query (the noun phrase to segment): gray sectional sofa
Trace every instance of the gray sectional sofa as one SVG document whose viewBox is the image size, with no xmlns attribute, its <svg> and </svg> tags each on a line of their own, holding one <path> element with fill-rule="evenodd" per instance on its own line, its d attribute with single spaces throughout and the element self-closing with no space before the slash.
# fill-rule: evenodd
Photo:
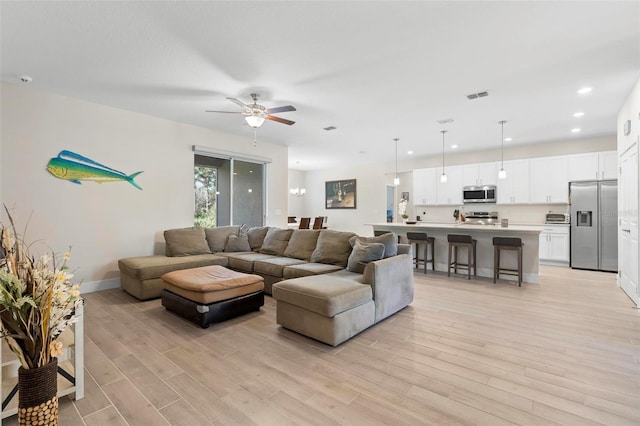
<svg viewBox="0 0 640 426">
<path fill-rule="evenodd" d="M 413 266 L 410 246 L 398 244 L 395 235 L 389 234 L 377 237 L 358 237 L 354 233 L 329 230 L 306 230 L 265 227 L 228 226 L 213 228 L 184 228 L 165 231 L 166 255 L 148 256 L 120 259 L 121 285 L 124 290 L 142 300 L 159 297 L 163 287 L 162 274 L 171 271 L 211 265 L 221 265 L 237 271 L 261 275 L 264 279 L 265 293 L 272 294 L 277 301 L 277 322 L 284 327 L 332 345 L 340 343 L 410 304 L 413 299 Z"/>
</svg>

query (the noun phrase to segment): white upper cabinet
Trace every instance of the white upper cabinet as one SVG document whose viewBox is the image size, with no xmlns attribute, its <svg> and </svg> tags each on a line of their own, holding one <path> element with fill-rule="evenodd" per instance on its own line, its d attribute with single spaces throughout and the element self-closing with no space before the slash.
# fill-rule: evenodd
<svg viewBox="0 0 640 426">
<path fill-rule="evenodd" d="M 529 203 L 529 160 L 504 161 L 504 169 L 507 174 L 506 179 L 497 179 L 497 204 L 520 204 Z"/>
<path fill-rule="evenodd" d="M 445 172 L 447 176 L 447 182 L 444 183 L 440 182 L 440 177 L 442 173 L 442 168 L 437 168 L 436 179 L 438 189 L 437 192 L 437 203 L 440 205 L 458 205 L 462 204 L 463 172 L 463 166 L 454 166 L 450 167 L 445 167 Z"/>
<path fill-rule="evenodd" d="M 617 165 L 618 156 L 617 151 L 607 151 L 598 153 L 599 163 L 599 175 L 598 179 L 602 180 L 609 179 L 618 179 L 618 163 Z"/>
<path fill-rule="evenodd" d="M 436 168 L 426 168 L 424 169 L 415 169 L 413 172 L 413 186 L 414 190 L 413 201 L 414 205 L 433 205 L 437 204 Z"/>
<path fill-rule="evenodd" d="M 496 185 L 497 180 L 497 174 L 496 163 L 489 163 L 471 164 L 462 166 L 462 186 Z"/>
<path fill-rule="evenodd" d="M 543 204 L 546 203 L 567 203 L 568 197 L 568 156 L 561 156 L 555 157 L 536 158 L 530 160 L 530 202 Z"/>
<path fill-rule="evenodd" d="M 569 181 L 592 180 L 598 179 L 598 152 L 573 155 L 568 156 L 569 162 Z"/>
</svg>

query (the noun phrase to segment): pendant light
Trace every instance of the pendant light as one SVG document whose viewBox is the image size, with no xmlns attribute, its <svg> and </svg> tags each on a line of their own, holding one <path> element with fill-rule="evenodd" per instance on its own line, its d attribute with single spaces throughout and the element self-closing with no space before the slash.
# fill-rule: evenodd
<svg viewBox="0 0 640 426">
<path fill-rule="evenodd" d="M 506 179 L 507 174 L 505 170 L 504 169 L 504 124 L 507 122 L 504 120 L 498 122 L 501 126 L 501 168 L 498 174 L 498 178 L 501 179 Z"/>
<path fill-rule="evenodd" d="M 445 130 L 441 130 L 442 136 L 442 173 L 440 177 L 440 182 L 442 183 L 446 183 L 447 181 L 447 175 L 445 174 L 444 161 L 445 138 L 445 134 L 447 131 Z"/>
<path fill-rule="evenodd" d="M 398 174 L 398 159 L 397 161 L 398 155 L 398 144 L 399 138 L 394 138 L 395 144 L 395 177 L 393 182 L 394 186 L 398 186 L 400 184 L 400 180 Z"/>
</svg>

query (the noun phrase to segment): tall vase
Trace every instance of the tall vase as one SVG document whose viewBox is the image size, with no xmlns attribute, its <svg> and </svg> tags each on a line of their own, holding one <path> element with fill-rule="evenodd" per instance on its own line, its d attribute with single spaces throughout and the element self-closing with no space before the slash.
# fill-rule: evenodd
<svg viewBox="0 0 640 426">
<path fill-rule="evenodd" d="M 21 366 L 18 371 L 18 387 L 19 395 L 18 418 L 20 426 L 44 425 L 53 426 L 58 426 L 57 371 L 57 358 L 54 358 L 49 364 L 41 367 L 30 369 L 23 369 Z"/>
</svg>

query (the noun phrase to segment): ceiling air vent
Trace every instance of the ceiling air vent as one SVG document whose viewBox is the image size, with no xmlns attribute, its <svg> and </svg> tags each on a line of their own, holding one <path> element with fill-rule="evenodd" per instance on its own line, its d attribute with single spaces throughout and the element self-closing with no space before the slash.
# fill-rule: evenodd
<svg viewBox="0 0 640 426">
<path fill-rule="evenodd" d="M 483 91 L 481 92 L 473 93 L 469 95 L 467 95 L 467 98 L 471 100 L 488 96 L 488 92 L 487 91 Z"/>
<path fill-rule="evenodd" d="M 324 130 L 327 131 L 335 130 L 337 128 L 334 126 L 327 126 L 329 127 L 325 127 Z"/>
<path fill-rule="evenodd" d="M 437 120 L 437 123 L 440 124 L 445 124 L 452 123 L 454 120 L 451 118 L 447 118 L 445 119 Z"/>
</svg>

